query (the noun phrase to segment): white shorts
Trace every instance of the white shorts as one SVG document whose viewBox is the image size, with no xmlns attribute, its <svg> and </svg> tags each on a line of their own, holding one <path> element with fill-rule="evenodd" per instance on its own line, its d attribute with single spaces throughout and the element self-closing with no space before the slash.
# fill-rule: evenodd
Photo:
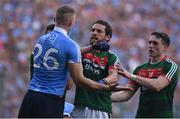
<svg viewBox="0 0 180 119">
<path fill-rule="evenodd" d="M 106 119 L 111 118 L 111 114 L 109 113 L 96 110 L 90 109 L 87 107 L 74 107 L 73 111 L 71 113 L 71 117 L 74 118 L 108 118 Z"/>
</svg>

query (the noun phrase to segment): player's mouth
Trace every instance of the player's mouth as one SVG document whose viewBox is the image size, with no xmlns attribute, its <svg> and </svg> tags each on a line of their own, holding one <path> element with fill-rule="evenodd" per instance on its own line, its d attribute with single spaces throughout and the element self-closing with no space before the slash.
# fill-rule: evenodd
<svg viewBox="0 0 180 119">
<path fill-rule="evenodd" d="M 149 54 L 153 54 L 153 50 L 150 49 L 149 52 Z"/>
<path fill-rule="evenodd" d="M 97 42 L 98 38 L 94 36 L 93 35 L 90 39 L 90 43 L 91 45 Z"/>
<path fill-rule="evenodd" d="M 92 36 L 91 39 L 95 40 L 99 40 L 98 39 L 96 36 Z"/>
</svg>

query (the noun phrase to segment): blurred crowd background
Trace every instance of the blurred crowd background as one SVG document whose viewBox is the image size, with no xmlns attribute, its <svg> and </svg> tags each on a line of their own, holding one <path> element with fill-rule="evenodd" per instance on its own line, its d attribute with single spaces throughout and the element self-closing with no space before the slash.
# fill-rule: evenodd
<svg viewBox="0 0 180 119">
<path fill-rule="evenodd" d="M 29 58 L 37 38 L 44 33 L 45 27 L 49 24 L 54 22 L 53 20 L 55 15 L 56 9 L 62 5 L 71 5 L 78 13 L 77 20 L 70 33 L 70 37 L 74 40 L 81 46 L 85 46 L 89 44 L 89 36 L 90 28 L 93 22 L 99 19 L 103 19 L 109 22 L 113 28 L 113 36 L 110 42 L 111 50 L 117 53 L 121 62 L 125 68 L 131 71 L 137 66 L 148 60 L 147 40 L 151 32 L 156 31 L 165 31 L 171 38 L 171 45 L 169 49 L 168 56 L 170 57 L 180 66 L 180 41 L 180 4 L 179 0 L 0 0 L 0 117 L 16 117 L 23 97 L 28 87 L 28 83 L 30 79 L 29 70 Z M 135 96 L 127 102 L 117 103 L 113 103 L 113 117 L 125 118 L 128 117 L 134 117 L 137 108 L 139 91 Z M 179 81 L 175 92 L 174 105 L 174 111 L 175 117 L 180 117 L 180 83 Z M 75 86 L 67 94 L 67 101 L 73 103 Z M 121 77 L 119 81 L 121 85 L 125 85 L 128 80 Z"/>
</svg>

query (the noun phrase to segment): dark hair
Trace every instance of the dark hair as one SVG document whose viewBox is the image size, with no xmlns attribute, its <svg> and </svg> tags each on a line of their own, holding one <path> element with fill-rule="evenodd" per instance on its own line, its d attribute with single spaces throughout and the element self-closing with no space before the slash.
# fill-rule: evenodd
<svg viewBox="0 0 180 119">
<path fill-rule="evenodd" d="M 54 29 L 55 25 L 56 24 L 50 24 L 46 27 L 45 31 L 45 35 L 46 34 Z"/>
<path fill-rule="evenodd" d="M 100 24 L 105 26 L 105 34 L 110 36 L 111 39 L 112 36 L 112 29 L 110 25 L 108 24 L 109 23 L 103 20 L 98 20 L 92 25 L 96 24 Z"/>
<path fill-rule="evenodd" d="M 168 46 L 170 45 L 170 39 L 168 35 L 166 33 L 162 32 L 152 32 L 151 35 L 153 35 L 157 37 L 158 38 L 162 39 L 162 42 Z"/>
<path fill-rule="evenodd" d="M 63 6 L 63 7 L 58 8 L 56 14 L 55 20 L 57 24 L 61 24 L 66 25 L 69 20 L 73 19 L 73 15 L 75 14 L 75 10 L 71 7 L 67 6 Z"/>
</svg>

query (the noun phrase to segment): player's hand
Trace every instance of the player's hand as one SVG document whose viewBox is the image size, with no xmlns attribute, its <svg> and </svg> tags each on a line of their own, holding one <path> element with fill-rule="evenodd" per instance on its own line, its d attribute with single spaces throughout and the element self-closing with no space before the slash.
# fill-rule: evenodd
<svg viewBox="0 0 180 119">
<path fill-rule="evenodd" d="M 118 74 L 123 76 L 129 79 L 130 79 L 132 74 L 128 72 L 128 71 L 124 69 L 120 63 L 117 63 L 115 66 L 116 71 L 117 69 Z"/>
<path fill-rule="evenodd" d="M 98 40 L 96 38 L 92 38 L 91 40 L 90 38 L 90 44 L 93 46 L 95 46 Z"/>
<path fill-rule="evenodd" d="M 96 93 L 102 95 L 103 95 L 107 92 L 103 91 L 97 90 Z M 104 85 L 107 85 L 105 81 L 102 79 L 97 82 Z"/>
<path fill-rule="evenodd" d="M 110 47 L 105 40 L 94 40 L 92 47 L 94 50 L 100 50 L 102 52 L 107 51 L 111 48 Z"/>
</svg>

